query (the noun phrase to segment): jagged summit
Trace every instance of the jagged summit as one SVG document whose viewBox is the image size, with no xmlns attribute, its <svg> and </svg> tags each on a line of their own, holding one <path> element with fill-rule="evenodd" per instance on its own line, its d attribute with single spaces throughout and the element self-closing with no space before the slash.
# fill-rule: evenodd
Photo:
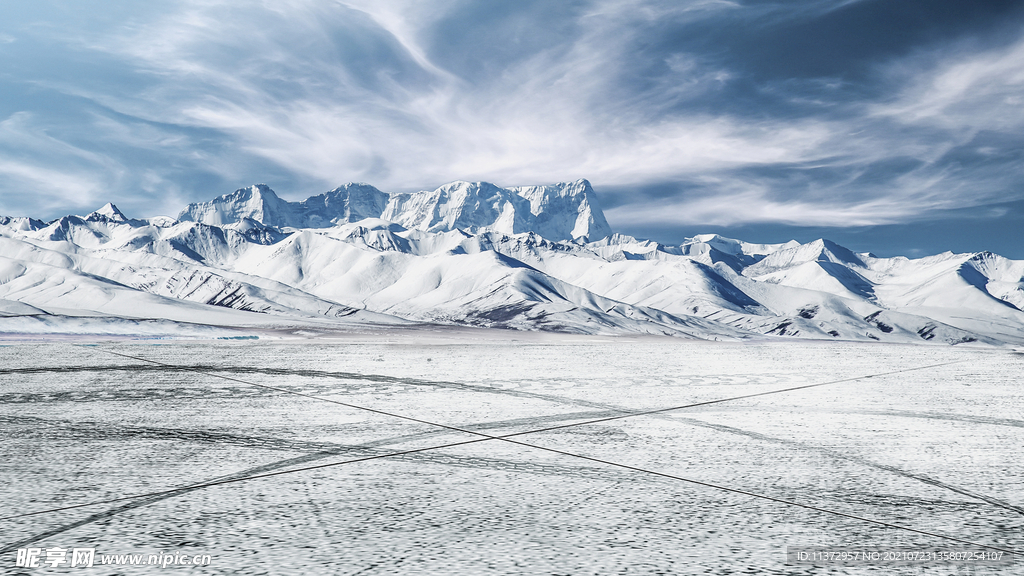
<svg viewBox="0 0 1024 576">
<path fill-rule="evenodd" d="M 528 232 L 530 223 L 529 201 L 510 190 L 485 182 L 471 182 L 457 181 L 441 186 L 435 190 L 393 195 L 381 217 L 406 227 L 432 232 L 459 230 L 475 233 L 491 229 L 507 233 Z"/>
<path fill-rule="evenodd" d="M 516 193 L 530 201 L 530 213 L 534 215 L 532 230 L 543 237 L 556 240 L 569 239 L 583 239 L 594 241 L 611 235 L 612 231 L 600 207 L 597 196 L 588 180 L 581 179 L 576 181 L 545 186 L 533 186 L 512 188 Z"/>
<path fill-rule="evenodd" d="M 218 226 L 236 223 L 248 219 L 275 228 L 327 228 L 368 218 L 381 218 L 410 228 L 433 232 L 463 230 L 473 233 L 489 230 L 509 234 L 534 232 L 550 240 L 598 240 L 612 233 L 597 200 L 597 196 L 589 182 L 581 179 L 573 182 L 505 189 L 490 183 L 455 181 L 433 190 L 389 195 L 368 184 L 350 183 L 299 202 L 288 202 L 281 199 L 265 184 L 254 185 L 206 202 L 190 204 L 178 217 L 181 221 L 193 221 Z"/>
<path fill-rule="evenodd" d="M 128 218 L 112 203 L 109 202 L 99 209 L 89 214 L 85 219 L 94 221 L 99 220 L 103 220 L 115 222 L 127 222 Z"/>
<path fill-rule="evenodd" d="M 178 216 L 179 221 L 193 221 L 216 226 L 220 226 L 239 222 L 246 218 L 268 226 L 289 226 L 290 208 L 289 203 L 279 198 L 273 190 L 265 184 L 256 184 L 218 197 L 208 202 L 189 204 Z"/>
<path fill-rule="evenodd" d="M 209 202 L 189 204 L 177 217 L 182 221 L 194 221 L 216 226 L 235 224 L 247 219 L 265 226 L 280 228 L 322 228 L 379 216 L 389 196 L 370 185 L 351 183 L 336 188 L 326 193 L 311 197 L 301 202 L 289 202 L 279 198 L 271 188 L 264 184 L 257 184 L 217 198 Z"/>
<path fill-rule="evenodd" d="M 378 218 L 383 212 L 388 200 L 388 195 L 369 184 L 361 183 L 348 183 L 323 194 L 313 196 L 301 202 L 292 205 L 300 216 L 295 226 L 313 228 L 328 227 L 342 223 L 356 222 L 369 218 Z"/>
</svg>

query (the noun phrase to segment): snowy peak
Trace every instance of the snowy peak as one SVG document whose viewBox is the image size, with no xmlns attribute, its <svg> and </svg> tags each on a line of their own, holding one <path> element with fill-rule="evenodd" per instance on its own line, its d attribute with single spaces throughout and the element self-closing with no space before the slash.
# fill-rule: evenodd
<svg viewBox="0 0 1024 576">
<path fill-rule="evenodd" d="M 836 264 L 847 267 L 862 268 L 867 267 L 862 258 L 848 249 L 828 240 L 819 239 L 805 244 L 799 244 L 774 251 L 746 270 L 745 275 L 760 275 L 779 270 L 791 268 L 811 262 L 817 262 L 821 264 Z"/>
<path fill-rule="evenodd" d="M 432 232 L 443 232 L 455 230 L 465 230 L 471 233 L 492 229 L 508 233 L 526 232 L 527 222 L 522 217 L 529 212 L 529 202 L 511 191 L 486 182 L 471 182 L 457 181 L 442 186 L 432 191 L 393 195 L 381 217 L 406 227 Z"/>
<path fill-rule="evenodd" d="M 290 225 L 292 219 L 289 203 L 280 199 L 270 187 L 264 184 L 258 184 L 245 188 L 241 188 L 230 194 L 223 195 L 209 202 L 189 204 L 178 216 L 179 221 L 192 221 L 215 226 L 237 223 L 246 218 L 267 226 L 282 227 Z"/>
<path fill-rule="evenodd" d="M 546 238 L 553 240 L 568 240 L 583 239 L 591 241 L 602 239 L 612 234 L 612 230 L 606 220 L 597 200 L 597 196 L 588 180 L 582 179 L 573 182 L 542 186 L 517 187 L 512 190 L 530 202 L 530 211 L 533 218 L 531 230 Z"/>
<path fill-rule="evenodd" d="M 463 230 L 473 233 L 489 231 L 511 234 L 533 232 L 549 240 L 596 240 L 609 236 L 612 232 L 601 210 L 592 187 L 585 179 L 573 182 L 542 186 L 502 188 L 488 182 L 452 182 L 431 191 L 392 195 L 387 207 L 381 217 L 411 228 L 432 232 Z"/>
<path fill-rule="evenodd" d="M 12 231 L 21 232 L 37 230 L 46 226 L 46 223 L 36 219 L 25 217 L 18 217 L 0 216 L 0 227 L 8 228 Z"/>
<path fill-rule="evenodd" d="M 720 252 L 737 256 L 746 256 L 761 257 L 784 249 L 795 248 L 801 246 L 797 241 L 791 240 L 782 244 L 755 244 L 724 237 L 717 234 L 702 234 L 690 238 L 683 244 L 705 244 Z"/>
<path fill-rule="evenodd" d="M 273 190 L 264 184 L 259 184 L 237 190 L 230 194 L 221 196 L 209 202 L 190 204 L 177 218 L 182 221 L 193 221 L 216 226 L 240 223 L 248 219 L 267 227 L 323 228 L 364 219 L 379 217 L 387 202 L 388 196 L 371 185 L 350 183 L 300 202 L 289 202 L 279 198 Z"/>
<path fill-rule="evenodd" d="M 345 223 L 357 222 L 369 218 L 379 218 L 387 205 L 389 196 L 371 185 L 360 183 L 350 183 L 338 187 L 326 193 L 311 197 L 301 202 L 291 204 L 300 217 L 295 227 L 320 228 Z"/>
<path fill-rule="evenodd" d="M 128 221 L 128 218 L 112 203 L 108 203 L 99 209 L 89 214 L 85 219 L 89 221 L 103 221 L 123 223 Z"/>
<path fill-rule="evenodd" d="M 960 277 L 972 285 L 990 295 L 994 298 L 1018 310 L 1024 310 L 1024 261 L 1014 261 L 989 252 L 982 252 L 974 255 L 962 264 L 957 271 Z"/>
<path fill-rule="evenodd" d="M 534 232 L 550 240 L 594 241 L 609 236 L 612 232 L 598 203 L 597 196 L 589 182 L 581 179 L 573 182 L 505 189 L 490 183 L 455 181 L 433 190 L 389 195 L 368 184 L 351 183 L 299 202 L 288 202 L 279 198 L 268 186 L 260 184 L 241 189 L 208 202 L 190 204 L 178 217 L 181 221 L 191 221 L 217 226 L 236 224 L 247 219 L 267 227 L 326 228 L 371 218 L 379 218 L 396 223 L 406 228 L 435 233 L 464 230 L 470 233 L 493 231 L 508 234 Z"/>
</svg>

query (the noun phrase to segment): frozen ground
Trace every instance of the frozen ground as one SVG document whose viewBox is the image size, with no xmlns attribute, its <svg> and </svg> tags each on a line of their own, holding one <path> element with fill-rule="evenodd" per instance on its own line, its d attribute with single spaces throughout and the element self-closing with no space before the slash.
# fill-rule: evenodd
<svg viewBox="0 0 1024 576">
<path fill-rule="evenodd" d="M 808 342 L 727 344 L 647 338 L 613 338 L 441 332 L 353 337 L 331 341 L 163 341 L 12 343 L 0 348 L 0 483 L 6 516 L 244 475 L 278 471 L 472 439 L 467 434 L 110 354 L 115 352 L 497 435 L 620 414 L 933 365 L 944 365 L 813 388 L 517 437 L 521 441 L 1012 549 L 1024 549 L 1024 384 L 1024 355 L 1006 349 Z M 212 555 L 211 566 L 177 568 L 192 574 L 1023 574 L 1024 567 L 839 568 L 786 565 L 786 546 L 819 545 L 959 547 L 938 539 L 499 441 L 489 441 L 73 510 L 0 521 L 0 547 L 95 547 L 99 554 L 195 553 Z M 34 568 L 24 573 L 151 574 L 159 568 Z M 0 570 L 16 574 L 14 551 L 3 552 Z"/>
</svg>

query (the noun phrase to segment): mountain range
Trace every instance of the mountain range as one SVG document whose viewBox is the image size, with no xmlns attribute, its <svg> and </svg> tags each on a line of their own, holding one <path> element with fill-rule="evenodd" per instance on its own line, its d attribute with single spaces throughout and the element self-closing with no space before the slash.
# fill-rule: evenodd
<svg viewBox="0 0 1024 576">
<path fill-rule="evenodd" d="M 944 254 L 914 259 L 857 253 L 824 239 L 807 243 L 755 244 L 713 235 L 698 235 L 674 246 L 613 233 L 589 181 L 506 189 L 486 182 L 454 182 L 426 192 L 388 194 L 366 184 L 347 184 L 297 203 L 284 200 L 262 183 L 205 202 L 188 205 L 177 217 L 128 218 L 111 203 L 85 216 L 70 215 L 48 222 L 25 217 L 0 217 L 0 333 L 110 333 L 164 335 L 207 330 L 343 330 L 357 327 L 454 325 L 591 334 L 659 334 L 717 340 L 801 338 L 943 344 L 979 343 L 995 345 L 1024 343 L 1024 263 L 990 253 Z"/>
</svg>

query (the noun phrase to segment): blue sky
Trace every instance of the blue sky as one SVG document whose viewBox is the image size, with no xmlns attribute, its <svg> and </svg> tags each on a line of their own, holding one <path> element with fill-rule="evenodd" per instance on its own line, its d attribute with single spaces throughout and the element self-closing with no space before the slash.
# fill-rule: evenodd
<svg viewBox="0 0 1024 576">
<path fill-rule="evenodd" d="M 452 180 L 484 180 L 508 186 L 588 178 L 595 186 L 614 229 L 667 242 L 710 231 L 758 242 L 828 237 L 851 248 L 883 255 L 989 250 L 1024 259 L 1024 3 L 1013 1 L 876 0 L 730 1 L 370 1 L 280 0 L 273 2 L 12 1 L 4 3 L 0 39 L 0 214 L 48 217 L 89 211 L 112 200 L 131 216 L 174 215 L 188 202 L 209 199 L 248 184 L 265 181 L 287 199 L 302 199 L 348 181 L 366 181 L 388 192 L 428 189 Z"/>
</svg>

